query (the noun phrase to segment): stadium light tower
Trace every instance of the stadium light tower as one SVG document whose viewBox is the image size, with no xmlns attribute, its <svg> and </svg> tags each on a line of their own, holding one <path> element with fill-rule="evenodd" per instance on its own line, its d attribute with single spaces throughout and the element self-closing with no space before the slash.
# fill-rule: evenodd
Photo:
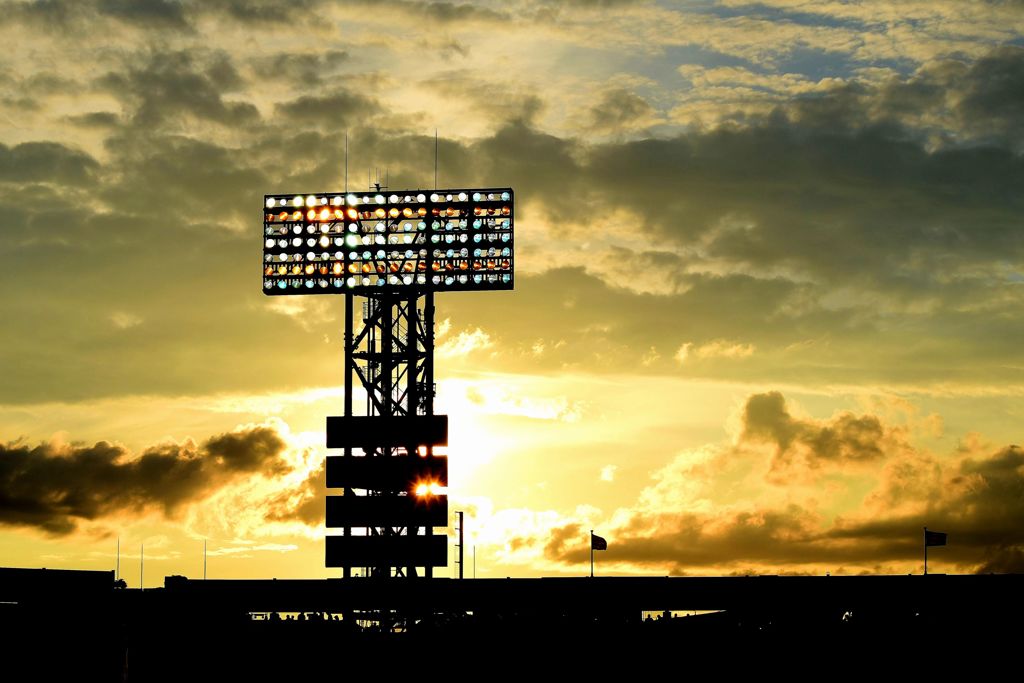
<svg viewBox="0 0 1024 683">
<path fill-rule="evenodd" d="M 432 529 L 448 524 L 447 458 L 433 449 L 447 446 L 448 418 L 434 413 L 434 293 L 449 291 L 510 290 L 514 285 L 513 225 L 514 196 L 511 188 L 388 191 L 378 185 L 365 193 L 272 194 L 264 197 L 263 292 L 269 296 L 344 294 L 345 304 L 344 416 L 327 418 L 327 447 L 343 449 L 342 455 L 327 457 L 327 488 L 343 488 L 343 494 L 326 496 L 326 526 L 342 532 L 326 538 L 326 566 L 343 568 L 346 579 L 359 567 L 365 576 L 394 577 L 432 576 L 433 567 L 447 565 L 447 536 L 435 536 Z M 366 414 L 357 416 L 353 409 L 353 377 L 366 393 Z M 363 297 L 360 328 L 354 327 L 355 297 Z"/>
</svg>

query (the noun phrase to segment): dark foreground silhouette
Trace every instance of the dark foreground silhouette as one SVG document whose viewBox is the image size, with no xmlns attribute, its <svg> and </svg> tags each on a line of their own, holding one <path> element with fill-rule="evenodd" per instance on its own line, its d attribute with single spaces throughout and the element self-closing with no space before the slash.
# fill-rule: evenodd
<svg viewBox="0 0 1024 683">
<path fill-rule="evenodd" d="M 918 672 L 962 664 L 977 672 L 1014 661 L 1021 637 L 1024 575 L 926 576 L 509 579 L 197 581 L 168 576 L 163 589 L 116 589 L 112 572 L 0 569 L 0 619 L 4 680 L 232 680 L 327 680 L 375 671 L 386 680 L 398 675 L 434 679 L 462 678 L 505 680 L 508 675 L 596 674 L 633 680 L 673 672 L 733 672 L 756 669 L 775 675 L 808 677 L 863 667 L 881 676 L 897 666 Z"/>
</svg>

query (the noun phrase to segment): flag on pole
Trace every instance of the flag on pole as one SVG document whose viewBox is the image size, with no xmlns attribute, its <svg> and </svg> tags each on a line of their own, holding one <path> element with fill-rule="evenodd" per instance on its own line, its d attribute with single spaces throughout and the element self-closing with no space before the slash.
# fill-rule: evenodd
<svg viewBox="0 0 1024 683">
<path fill-rule="evenodd" d="M 947 546 L 947 534 L 943 532 L 938 532 L 929 530 L 925 530 L 925 547 L 942 546 Z"/>
<path fill-rule="evenodd" d="M 591 533 L 591 546 L 592 550 L 607 550 L 607 543 L 606 539 Z"/>
</svg>

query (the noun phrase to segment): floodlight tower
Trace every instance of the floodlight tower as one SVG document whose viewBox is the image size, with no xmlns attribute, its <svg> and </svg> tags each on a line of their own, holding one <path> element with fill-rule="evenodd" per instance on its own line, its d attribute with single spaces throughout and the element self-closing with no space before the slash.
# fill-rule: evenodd
<svg viewBox="0 0 1024 683">
<path fill-rule="evenodd" d="M 434 293 L 445 291 L 504 290 L 513 289 L 513 190 L 505 188 L 390 191 L 377 186 L 366 193 L 275 194 L 264 197 L 263 290 L 268 295 L 345 294 L 344 416 L 327 418 L 327 447 L 344 449 L 342 455 L 327 458 L 327 487 L 343 489 L 342 495 L 326 496 L 326 525 L 342 532 L 326 538 L 326 566 L 343 568 L 346 579 L 361 568 L 363 576 L 396 577 L 432 576 L 433 567 L 447 565 L 447 536 L 434 536 L 433 528 L 448 525 L 447 458 L 433 449 L 447 446 L 448 418 L 434 413 Z M 365 415 L 354 414 L 354 378 L 366 394 Z M 358 328 L 355 324 L 356 296 L 363 297 Z"/>
</svg>

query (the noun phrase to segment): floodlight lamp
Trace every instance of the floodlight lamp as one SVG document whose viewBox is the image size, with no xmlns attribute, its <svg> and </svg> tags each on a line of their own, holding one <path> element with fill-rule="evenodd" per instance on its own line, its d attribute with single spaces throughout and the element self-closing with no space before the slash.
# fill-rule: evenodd
<svg viewBox="0 0 1024 683">
<path fill-rule="evenodd" d="M 378 204 L 384 204 L 385 202 L 385 197 L 379 194 L 374 197 L 375 202 Z"/>
<path fill-rule="evenodd" d="M 336 207 L 341 205 L 343 200 L 341 196 L 339 195 L 335 195 L 331 200 L 331 205 Z"/>
<path fill-rule="evenodd" d="M 273 197 L 266 199 L 266 207 L 268 208 L 272 208 L 276 205 L 275 199 Z"/>
<path fill-rule="evenodd" d="M 301 207 L 303 203 L 303 199 L 301 196 L 298 196 L 294 197 L 293 202 L 292 202 L 294 207 Z"/>
</svg>

